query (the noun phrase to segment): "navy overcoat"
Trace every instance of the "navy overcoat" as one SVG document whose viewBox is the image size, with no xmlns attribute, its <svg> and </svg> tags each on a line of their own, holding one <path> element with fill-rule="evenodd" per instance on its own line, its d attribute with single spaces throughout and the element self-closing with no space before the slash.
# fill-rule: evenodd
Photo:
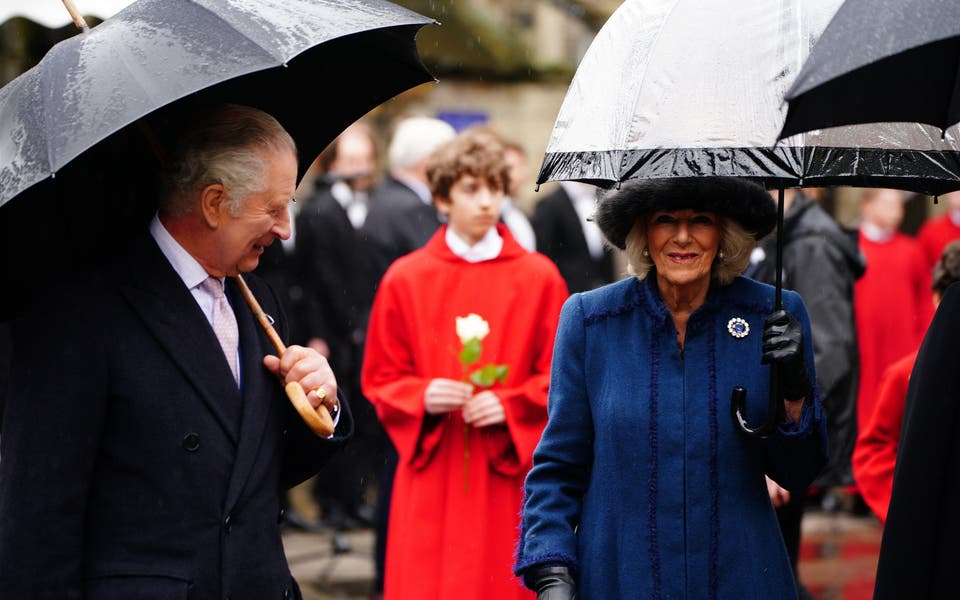
<svg viewBox="0 0 960 600">
<path fill-rule="evenodd" d="M 673 322 L 652 276 L 642 282 L 632 278 L 569 298 L 563 309 L 554 352 L 548 407 L 549 422 L 534 455 L 534 465 L 526 481 L 526 498 L 516 568 L 518 574 L 535 565 L 566 564 L 575 573 L 582 599 L 643 598 L 695 598 L 782 599 L 796 596 L 791 569 L 765 483 L 764 473 L 794 492 L 802 492 L 826 463 L 825 432 L 818 392 L 805 403 L 800 424 L 783 424 L 766 440 L 752 439 L 736 430 L 729 405 L 734 386 L 747 388 L 747 421 L 755 426 L 765 420 L 769 395 L 769 367 L 761 365 L 763 320 L 773 311 L 774 288 L 742 277 L 725 286 L 713 283 L 706 302 L 689 319 L 682 353 Z M 785 290 L 784 306 L 802 324 L 805 340 L 811 340 L 810 325 L 800 296 Z M 727 325 L 739 317 L 749 324 L 747 336 L 735 337 Z M 811 378 L 815 381 L 811 343 L 804 343 L 804 356 Z"/>
</svg>

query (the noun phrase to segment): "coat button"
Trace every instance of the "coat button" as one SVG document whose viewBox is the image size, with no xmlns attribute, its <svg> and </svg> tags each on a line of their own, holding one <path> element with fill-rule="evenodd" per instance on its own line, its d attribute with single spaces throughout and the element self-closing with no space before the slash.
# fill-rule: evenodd
<svg viewBox="0 0 960 600">
<path fill-rule="evenodd" d="M 225 518 L 224 523 L 224 529 L 226 533 L 230 533 L 230 532 L 232 528 L 232 519 L 230 515 L 229 515 Z"/>
<path fill-rule="evenodd" d="M 278 512 L 277 522 L 282 524 L 284 517 L 285 513 L 285 509 L 284 508 L 280 508 Z"/>
<path fill-rule="evenodd" d="M 187 433 L 183 438 L 182 442 L 182 446 L 186 451 L 191 452 L 195 452 L 199 449 L 200 445 L 200 436 L 195 433 Z"/>
</svg>

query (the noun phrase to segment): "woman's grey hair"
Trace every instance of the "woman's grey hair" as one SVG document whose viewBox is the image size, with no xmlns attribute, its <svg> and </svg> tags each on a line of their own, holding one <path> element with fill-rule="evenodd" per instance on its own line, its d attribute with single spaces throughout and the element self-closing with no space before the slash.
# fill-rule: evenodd
<svg viewBox="0 0 960 600">
<path fill-rule="evenodd" d="M 736 221 L 730 218 L 719 216 L 718 220 L 720 235 L 719 250 L 711 269 L 711 277 L 723 285 L 729 284 L 747 268 L 752 251 L 756 246 L 756 241 L 751 233 L 746 230 Z M 644 252 L 647 248 L 646 230 L 647 224 L 647 215 L 642 215 L 635 222 L 626 238 L 625 251 L 628 263 L 628 271 L 640 280 L 645 279 L 649 273 L 656 268 L 650 256 L 645 256 Z"/>
<path fill-rule="evenodd" d="M 193 192 L 215 183 L 222 184 L 228 193 L 227 210 L 234 216 L 238 215 L 245 200 L 251 195 L 265 191 L 265 154 L 290 152 L 296 157 L 296 145 L 291 136 L 274 117 L 258 109 L 241 105 L 225 104 L 207 112 L 185 128 L 164 174 L 164 193 L 161 198 L 160 209 L 174 216 L 180 216 L 194 210 Z"/>
</svg>

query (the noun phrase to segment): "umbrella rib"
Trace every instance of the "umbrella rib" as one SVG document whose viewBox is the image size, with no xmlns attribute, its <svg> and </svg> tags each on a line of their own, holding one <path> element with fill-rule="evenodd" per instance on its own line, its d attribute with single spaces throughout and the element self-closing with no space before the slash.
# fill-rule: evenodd
<svg viewBox="0 0 960 600">
<path fill-rule="evenodd" d="M 635 133 L 632 129 L 634 119 L 630 119 L 627 127 L 619 128 L 622 133 L 621 139 L 615 144 L 624 150 L 618 150 L 619 157 L 617 170 L 617 182 L 621 181 L 623 176 L 623 156 L 626 146 L 627 139 L 636 139 Z M 681 0 L 674 0 L 672 7 L 667 12 L 663 18 L 662 24 L 655 38 L 649 48 L 648 56 L 653 55 L 655 49 L 658 45 L 663 36 L 664 30 L 679 6 Z M 640 95 L 639 91 L 642 87 L 648 70 L 644 69 L 637 86 L 638 93 L 634 97 L 631 111 L 625 114 L 631 115 L 636 113 L 635 107 L 640 101 Z"/>
<path fill-rule="evenodd" d="M 224 23 L 230 28 L 242 36 L 269 57 L 282 65 L 286 65 L 288 58 L 283 56 L 278 56 L 273 53 L 255 40 L 242 31 L 233 23 L 225 18 L 220 14 L 195 0 L 185 0 L 189 3 L 192 4 L 213 16 L 218 20 Z"/>
</svg>

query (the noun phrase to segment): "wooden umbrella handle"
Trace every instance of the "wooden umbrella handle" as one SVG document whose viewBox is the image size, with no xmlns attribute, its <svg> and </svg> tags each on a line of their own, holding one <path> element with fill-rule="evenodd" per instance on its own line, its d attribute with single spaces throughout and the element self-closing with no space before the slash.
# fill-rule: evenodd
<svg viewBox="0 0 960 600">
<path fill-rule="evenodd" d="M 76 9 L 71 0 L 62 0 L 62 2 L 69 13 L 76 26 L 83 32 L 89 32 L 89 27 L 84 19 Z"/>
<path fill-rule="evenodd" d="M 314 409 L 307 399 L 305 391 L 298 382 L 290 382 L 285 387 L 286 394 L 301 417 L 314 433 L 319 436 L 328 437 L 333 434 L 335 428 L 332 417 L 326 405 L 321 404 L 320 410 Z M 245 300 L 277 351 L 278 356 L 282 357 L 287 348 L 272 325 L 271 320 L 264 311 L 241 276 L 239 274 L 232 277 L 237 283 Z"/>
</svg>

